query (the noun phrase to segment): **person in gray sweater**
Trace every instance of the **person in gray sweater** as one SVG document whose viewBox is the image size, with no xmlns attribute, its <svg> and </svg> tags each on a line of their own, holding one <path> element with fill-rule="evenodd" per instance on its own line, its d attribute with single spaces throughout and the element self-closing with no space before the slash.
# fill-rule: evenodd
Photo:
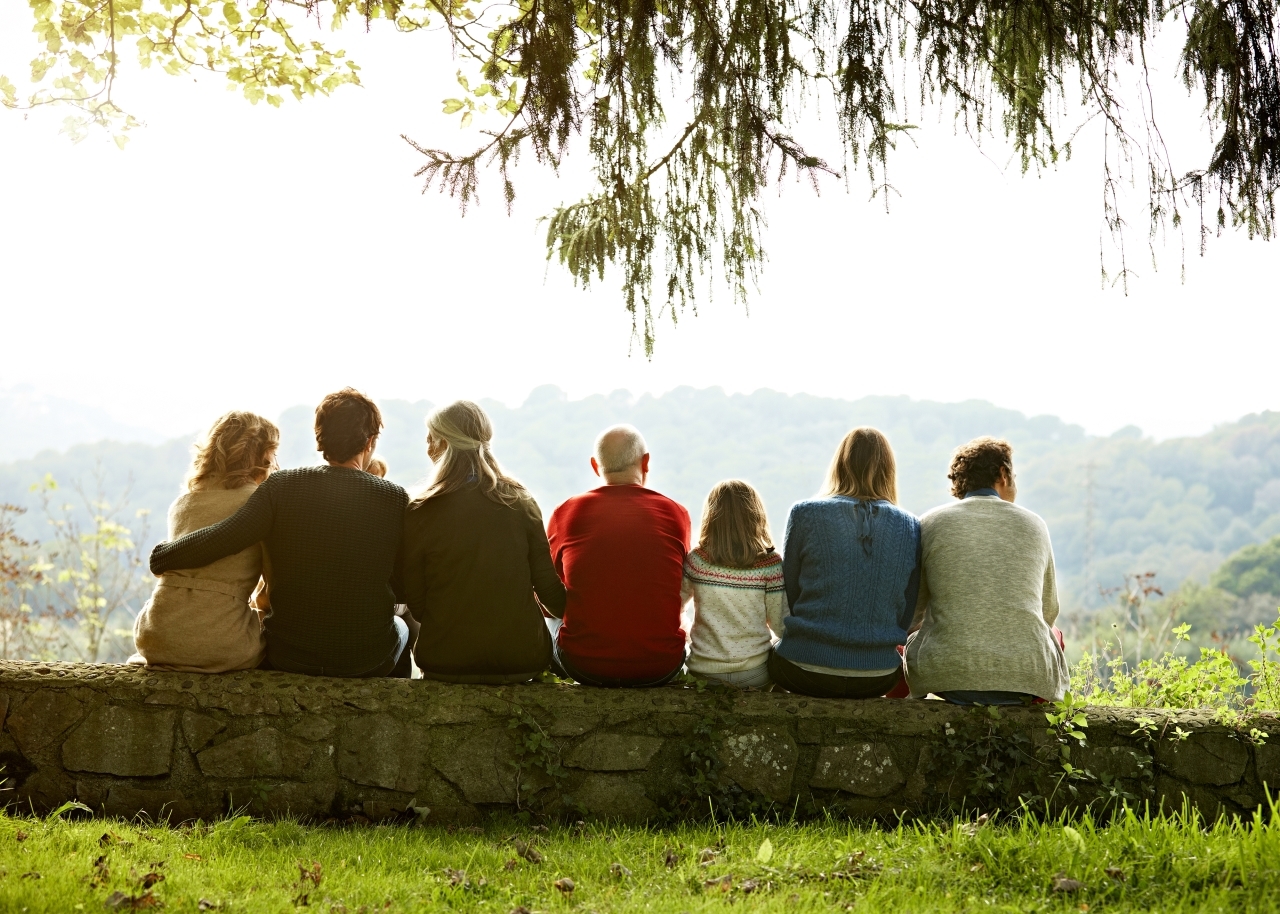
<svg viewBox="0 0 1280 914">
<path fill-rule="evenodd" d="M 922 568 L 916 611 L 903 656 L 912 698 L 934 693 L 953 703 L 995 705 L 1062 699 L 1070 681 L 1060 632 L 1053 626 L 1059 612 L 1052 547 L 1047 526 L 1038 515 L 1014 504 L 1017 492 L 1010 444 L 993 438 L 978 438 L 955 451 L 948 476 L 958 502 L 934 509 L 921 518 Z"/>
</svg>

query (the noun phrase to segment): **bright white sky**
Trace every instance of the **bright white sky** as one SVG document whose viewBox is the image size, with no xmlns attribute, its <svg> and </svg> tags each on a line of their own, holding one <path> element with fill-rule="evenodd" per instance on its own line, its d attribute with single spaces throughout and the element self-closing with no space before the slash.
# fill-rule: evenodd
<svg viewBox="0 0 1280 914">
<path fill-rule="evenodd" d="M 748 317 L 723 294 L 661 330 L 652 362 L 632 350 L 616 277 L 588 291 L 574 289 L 556 265 L 546 265 L 537 217 L 585 188 L 578 171 L 559 179 L 532 165 L 521 169 L 516 210 L 508 219 L 495 185 L 482 186 L 482 203 L 462 218 L 452 200 L 420 189 L 412 173 L 422 160 L 399 136 L 464 149 L 478 138 L 441 114 L 439 99 L 456 94 L 448 52 L 438 39 L 356 31 L 341 37 L 362 65 L 365 86 L 279 110 L 250 106 L 213 76 L 173 79 L 158 72 L 129 75 L 119 98 L 146 122 L 123 153 L 98 136 L 76 147 L 56 132 L 60 116 L 0 113 L 0 300 L 5 342 L 0 387 L 21 384 L 106 408 L 123 421 L 175 434 L 191 430 L 230 407 L 274 413 L 348 383 L 384 398 L 492 397 L 517 405 L 535 385 L 557 384 L 576 397 L 617 389 L 661 393 L 682 384 L 747 392 L 761 387 L 847 398 L 881 393 L 947 401 L 982 398 L 1032 414 L 1053 413 L 1101 434 L 1131 423 L 1158 437 L 1198 433 L 1249 412 L 1280 407 L 1275 375 L 1274 246 L 1236 234 L 1212 242 L 1201 260 L 1191 230 L 1185 284 L 1176 235 L 1151 268 L 1142 208 L 1133 209 L 1131 294 L 1099 288 L 1100 142 L 1086 132 L 1071 162 L 1042 178 L 1024 177 L 995 142 L 980 150 L 933 116 L 893 160 L 891 178 L 900 192 L 888 216 L 856 175 L 848 193 L 833 183 L 820 199 L 794 182 L 767 200 L 769 265 Z M 0 72 L 18 75 L 29 56 L 24 6 L 0 11 Z M 1169 137 L 1191 168 L 1204 142 L 1191 132 Z M 1175 87 L 1172 67 L 1157 77 Z"/>
</svg>

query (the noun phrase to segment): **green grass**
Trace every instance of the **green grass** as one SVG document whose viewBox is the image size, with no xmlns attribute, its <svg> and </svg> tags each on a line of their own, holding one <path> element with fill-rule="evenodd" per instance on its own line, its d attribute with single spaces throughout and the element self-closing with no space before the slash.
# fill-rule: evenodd
<svg viewBox="0 0 1280 914">
<path fill-rule="evenodd" d="M 536 912 L 671 911 L 841 911 L 1263 911 L 1280 909 L 1280 825 L 1261 820 L 1205 826 L 1192 817 L 1148 819 L 1130 815 L 1104 828 L 1082 819 L 1069 826 L 1025 820 L 998 825 L 920 823 L 888 828 L 842 822 L 788 826 L 688 826 L 665 830 L 594 825 L 538 831 L 510 821 L 471 830 L 402 827 L 316 827 L 239 818 L 184 829 L 100 819 L 76 822 L 0 816 L 0 912 L 102 911 L 113 896 L 117 911 L 160 900 L 168 911 L 293 911 L 303 909 L 324 912 L 457 910 L 509 913 L 520 907 Z M 1080 884 L 1074 891 L 1055 891 L 1055 882 L 1060 874 Z M 520 857 L 517 844 L 531 843 L 540 864 Z M 147 896 L 142 884 L 149 872 L 163 875 Z M 319 876 L 319 885 L 299 878 L 300 864 Z M 574 880 L 571 895 L 555 887 L 564 876 Z M 767 861 L 761 845 L 767 839 L 773 850 Z"/>
</svg>

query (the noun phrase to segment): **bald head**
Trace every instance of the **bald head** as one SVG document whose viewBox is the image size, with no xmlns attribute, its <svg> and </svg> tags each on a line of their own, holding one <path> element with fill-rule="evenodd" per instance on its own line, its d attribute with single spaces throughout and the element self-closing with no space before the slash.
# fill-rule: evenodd
<svg viewBox="0 0 1280 914">
<path fill-rule="evenodd" d="M 647 472 L 648 456 L 646 443 L 637 429 L 629 425 L 617 425 L 603 431 L 596 440 L 592 462 L 593 469 L 610 485 L 625 484 L 643 484 Z"/>
</svg>

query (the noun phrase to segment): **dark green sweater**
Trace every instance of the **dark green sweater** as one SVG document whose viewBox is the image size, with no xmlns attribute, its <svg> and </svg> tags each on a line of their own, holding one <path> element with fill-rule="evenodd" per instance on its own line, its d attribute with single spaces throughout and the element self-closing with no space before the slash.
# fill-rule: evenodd
<svg viewBox="0 0 1280 914">
<path fill-rule="evenodd" d="M 260 541 L 266 545 L 272 563 L 271 610 L 265 622 L 269 659 L 321 667 L 330 675 L 359 675 L 387 660 L 397 641 L 392 622 L 395 600 L 392 582 L 408 496 L 401 487 L 359 470 L 324 466 L 279 471 L 270 475 L 235 514 L 216 524 L 154 548 L 149 564 L 153 573 L 202 567 Z"/>
<path fill-rule="evenodd" d="M 552 644 L 534 595 L 557 616 L 563 612 L 566 592 L 553 566 L 540 512 L 535 500 L 526 496 L 510 508 L 490 499 L 474 485 L 412 505 L 405 515 L 402 570 L 403 596 L 415 618 L 422 624 L 414 657 L 427 678 L 459 682 L 503 682 L 528 680 L 548 667 Z"/>
</svg>

